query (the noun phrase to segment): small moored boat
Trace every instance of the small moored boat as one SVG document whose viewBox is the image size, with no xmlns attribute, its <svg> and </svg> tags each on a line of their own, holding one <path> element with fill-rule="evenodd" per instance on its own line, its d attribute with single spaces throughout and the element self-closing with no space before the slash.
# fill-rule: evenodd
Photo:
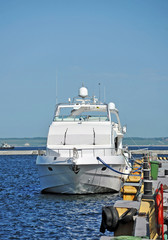
<svg viewBox="0 0 168 240">
<path fill-rule="evenodd" d="M 0 147 L 1 150 L 6 149 L 6 150 L 10 149 L 14 149 L 14 146 L 10 145 L 6 143 L 2 143 Z"/>
</svg>

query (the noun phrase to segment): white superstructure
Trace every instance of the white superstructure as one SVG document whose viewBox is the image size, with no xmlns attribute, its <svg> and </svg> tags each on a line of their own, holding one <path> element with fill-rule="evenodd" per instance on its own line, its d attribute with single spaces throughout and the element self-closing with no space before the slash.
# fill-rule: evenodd
<svg viewBox="0 0 168 240">
<path fill-rule="evenodd" d="M 67 104 L 59 104 L 57 105 L 53 121 L 49 128 L 47 143 L 47 148 L 46 155 L 38 156 L 36 163 L 38 167 L 41 187 L 42 192 L 74 194 L 97 193 L 119 191 L 120 189 L 122 175 L 114 172 L 97 160 L 98 156 L 108 165 L 115 170 L 122 172 L 128 171 L 127 160 L 123 153 L 122 142 L 123 134 L 117 110 L 114 103 L 104 104 L 100 103 L 95 97 L 92 98 L 88 97 L 88 92 L 87 88 L 83 87 L 79 89 L 79 98 L 74 98 L 73 102 L 69 101 Z"/>
</svg>

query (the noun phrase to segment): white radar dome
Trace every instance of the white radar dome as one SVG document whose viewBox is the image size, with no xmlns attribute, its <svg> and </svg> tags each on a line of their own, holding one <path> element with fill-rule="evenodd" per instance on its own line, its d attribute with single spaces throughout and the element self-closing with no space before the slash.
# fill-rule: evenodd
<svg viewBox="0 0 168 240">
<path fill-rule="evenodd" d="M 115 110 L 116 108 L 115 109 L 115 104 L 112 102 L 111 101 L 108 105 L 109 110 Z"/>
<path fill-rule="evenodd" d="M 83 98 L 87 97 L 88 95 L 88 89 L 84 87 L 81 87 L 79 90 L 79 96 Z"/>
</svg>

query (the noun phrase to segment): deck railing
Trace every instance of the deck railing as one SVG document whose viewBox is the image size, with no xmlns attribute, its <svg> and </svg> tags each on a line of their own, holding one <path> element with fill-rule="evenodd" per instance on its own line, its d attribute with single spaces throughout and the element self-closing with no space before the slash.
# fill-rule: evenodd
<svg viewBox="0 0 168 240">
<path fill-rule="evenodd" d="M 83 121 L 97 121 L 95 122 L 100 121 L 109 121 L 108 117 L 103 115 L 91 115 L 93 116 L 88 115 L 74 116 L 65 115 L 61 115 L 59 116 L 55 116 L 53 121 L 58 122 L 67 121 L 65 122 L 69 122 L 78 121 L 76 122 Z"/>
<path fill-rule="evenodd" d="M 106 156 L 117 155 L 121 154 L 121 149 L 116 150 L 115 148 L 86 148 L 82 149 L 78 148 L 64 149 L 58 148 L 60 149 L 54 148 L 56 149 L 47 149 L 47 155 L 51 156 L 55 156 L 55 153 L 57 153 L 61 156 L 64 157 L 73 157 L 77 158 L 80 157 L 87 156 L 87 155 L 96 157 L 100 155 L 101 156 Z"/>
</svg>

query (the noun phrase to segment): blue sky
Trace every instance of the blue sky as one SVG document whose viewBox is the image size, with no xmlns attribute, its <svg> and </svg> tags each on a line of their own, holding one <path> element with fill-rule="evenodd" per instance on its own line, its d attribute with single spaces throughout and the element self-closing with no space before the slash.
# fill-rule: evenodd
<svg viewBox="0 0 168 240">
<path fill-rule="evenodd" d="M 62 102 L 78 94 L 78 89 L 83 83 L 88 87 L 90 95 L 99 93 L 98 84 L 101 83 L 101 95 L 103 100 L 104 88 L 106 102 L 114 101 L 119 111 L 122 124 L 127 124 L 127 136 L 148 137 L 168 137 L 168 6 L 168 0 L 88 0 L 44 0 L 0 0 L 0 114 L 0 137 L 40 137 L 47 136 L 49 125 L 52 121 L 56 100 L 56 75 L 58 80 L 57 86 L 58 101 Z"/>
</svg>

